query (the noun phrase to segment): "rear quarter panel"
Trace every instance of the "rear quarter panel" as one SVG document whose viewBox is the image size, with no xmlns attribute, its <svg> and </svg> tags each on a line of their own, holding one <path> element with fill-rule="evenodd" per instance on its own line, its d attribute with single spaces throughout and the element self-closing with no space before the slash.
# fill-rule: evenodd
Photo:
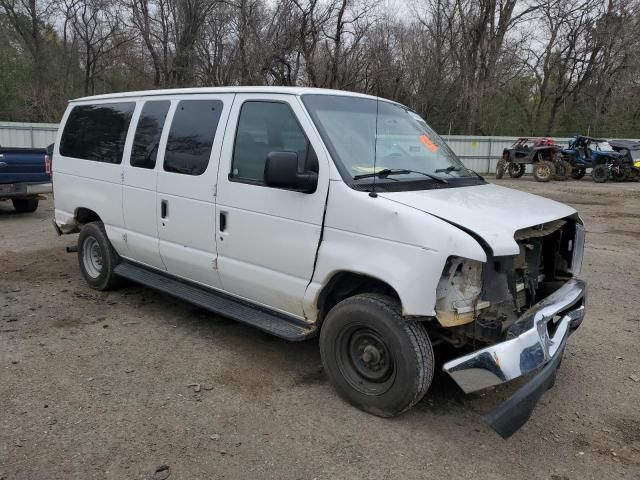
<svg viewBox="0 0 640 480">
<path fill-rule="evenodd" d="M 59 127 L 54 150 L 53 173 L 53 186 L 56 223 L 65 231 L 65 226 L 75 225 L 74 219 L 79 208 L 86 208 L 95 212 L 104 223 L 107 234 L 115 249 L 122 255 L 126 255 L 126 244 L 124 240 L 124 222 L 122 204 L 122 185 L 123 163 L 117 164 L 105 163 L 64 156 L 59 151 L 60 142 L 68 116 L 73 106 L 85 104 L 113 103 L 115 100 L 72 103 L 67 109 Z M 123 158 L 126 158 L 131 147 L 133 129 L 135 125 L 131 121 L 124 150 Z M 135 98 L 130 101 L 135 102 Z"/>
</svg>

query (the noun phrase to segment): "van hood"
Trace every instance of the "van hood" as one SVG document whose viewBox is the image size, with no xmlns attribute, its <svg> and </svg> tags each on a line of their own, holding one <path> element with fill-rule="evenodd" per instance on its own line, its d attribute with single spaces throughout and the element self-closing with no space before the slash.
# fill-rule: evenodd
<svg viewBox="0 0 640 480">
<path fill-rule="evenodd" d="M 494 256 L 515 255 L 519 253 L 519 248 L 513 237 L 517 230 L 545 223 L 572 215 L 576 212 L 573 208 L 561 203 L 535 195 L 491 184 L 429 190 L 398 192 L 378 192 L 379 196 L 435 216 L 464 229 L 473 232 L 483 239 L 491 248 Z"/>
</svg>

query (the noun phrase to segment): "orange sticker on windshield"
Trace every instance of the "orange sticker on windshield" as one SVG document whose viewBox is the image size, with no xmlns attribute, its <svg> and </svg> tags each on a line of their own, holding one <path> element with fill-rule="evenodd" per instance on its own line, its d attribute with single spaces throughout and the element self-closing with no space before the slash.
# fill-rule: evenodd
<svg viewBox="0 0 640 480">
<path fill-rule="evenodd" d="M 424 134 L 423 134 L 418 137 L 418 138 L 423 145 L 430 151 L 435 153 L 438 149 L 436 145 Z"/>
</svg>

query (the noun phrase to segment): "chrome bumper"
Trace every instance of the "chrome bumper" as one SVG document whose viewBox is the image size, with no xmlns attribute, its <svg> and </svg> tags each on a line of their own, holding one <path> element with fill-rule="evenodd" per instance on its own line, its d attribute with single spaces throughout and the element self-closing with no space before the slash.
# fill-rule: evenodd
<svg viewBox="0 0 640 480">
<path fill-rule="evenodd" d="M 444 364 L 443 369 L 452 377 L 466 394 L 510 381 L 532 372 L 547 364 L 558 355 L 562 355 L 565 341 L 569 334 L 579 326 L 583 319 L 585 310 L 586 283 L 582 280 L 573 278 L 555 292 L 532 307 L 520 317 L 507 333 L 508 340 L 455 359 Z"/>
<path fill-rule="evenodd" d="M 31 195 L 40 194 L 45 194 L 52 193 L 52 183 L 44 183 L 42 184 L 33 184 L 27 185 L 27 194 Z"/>
</svg>

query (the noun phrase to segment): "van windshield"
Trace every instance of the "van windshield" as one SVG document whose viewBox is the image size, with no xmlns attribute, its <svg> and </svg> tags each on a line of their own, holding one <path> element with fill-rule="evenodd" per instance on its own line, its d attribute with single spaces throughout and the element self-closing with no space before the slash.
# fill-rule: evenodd
<svg viewBox="0 0 640 480">
<path fill-rule="evenodd" d="M 465 167 L 448 146 L 426 123 L 420 116 L 406 108 L 388 101 L 356 97 L 318 94 L 308 94 L 301 97 L 345 181 L 355 187 L 365 187 L 375 181 L 382 189 L 395 190 L 437 188 L 485 183 L 476 173 Z M 408 186 L 417 182 L 421 185 Z"/>
</svg>

